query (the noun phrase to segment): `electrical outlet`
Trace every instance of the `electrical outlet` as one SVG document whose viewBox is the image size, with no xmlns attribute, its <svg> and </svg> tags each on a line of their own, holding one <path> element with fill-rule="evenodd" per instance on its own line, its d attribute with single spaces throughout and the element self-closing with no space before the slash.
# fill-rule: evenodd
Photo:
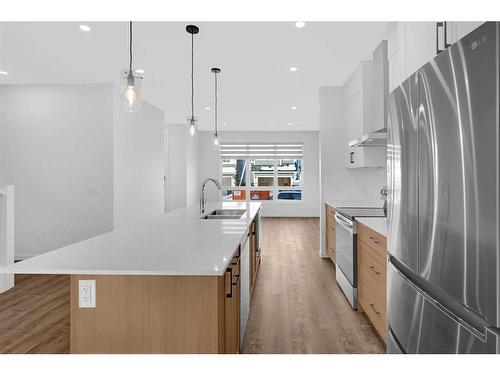
<svg viewBox="0 0 500 375">
<path fill-rule="evenodd" d="M 79 308 L 96 308 L 96 280 L 79 280 Z"/>
</svg>

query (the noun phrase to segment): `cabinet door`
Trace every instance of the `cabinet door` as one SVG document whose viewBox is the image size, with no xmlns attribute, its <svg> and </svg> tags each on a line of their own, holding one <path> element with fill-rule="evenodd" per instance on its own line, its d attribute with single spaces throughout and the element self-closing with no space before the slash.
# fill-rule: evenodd
<svg viewBox="0 0 500 375">
<path fill-rule="evenodd" d="M 239 354 L 240 336 L 240 275 L 233 273 L 231 268 L 229 268 L 225 275 L 225 285 L 226 293 L 224 311 L 224 324 L 225 328 L 224 332 L 225 338 L 225 354 Z"/>
<path fill-rule="evenodd" d="M 326 247 L 327 253 L 330 258 L 335 265 L 336 263 L 336 245 L 335 247 L 336 239 L 335 231 L 336 229 L 336 224 L 334 214 L 335 216 L 335 211 L 331 206 L 326 205 L 326 225 L 325 229 L 326 239 Z"/>
<path fill-rule="evenodd" d="M 398 26 L 398 57 L 402 71 L 401 79 L 404 80 L 433 58 L 436 54 L 436 22 L 400 22 Z"/>
<path fill-rule="evenodd" d="M 456 42 L 475 29 L 480 26 L 484 22 L 447 22 L 448 32 L 448 43 L 452 44 Z"/>
</svg>

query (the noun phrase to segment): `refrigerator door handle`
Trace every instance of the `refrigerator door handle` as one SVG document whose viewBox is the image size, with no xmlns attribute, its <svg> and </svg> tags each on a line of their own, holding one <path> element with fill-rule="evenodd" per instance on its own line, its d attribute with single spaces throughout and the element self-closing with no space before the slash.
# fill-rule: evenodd
<svg viewBox="0 0 500 375">
<path fill-rule="evenodd" d="M 409 269 L 392 256 L 390 256 L 389 261 L 395 268 L 397 273 L 404 279 L 420 294 L 429 302 L 458 323 L 472 334 L 482 341 L 486 341 L 487 331 L 495 328 L 479 315 L 457 301 L 432 284 L 408 270 Z"/>
</svg>

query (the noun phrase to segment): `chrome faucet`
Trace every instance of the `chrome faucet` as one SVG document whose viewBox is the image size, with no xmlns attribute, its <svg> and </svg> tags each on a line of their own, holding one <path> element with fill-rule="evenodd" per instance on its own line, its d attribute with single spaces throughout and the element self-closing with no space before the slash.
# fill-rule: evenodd
<svg viewBox="0 0 500 375">
<path fill-rule="evenodd" d="M 200 212 L 203 213 L 205 212 L 206 199 L 205 198 L 205 187 L 208 182 L 211 181 L 215 184 L 218 190 L 221 190 L 221 185 L 216 179 L 212 178 L 207 178 L 202 182 L 201 186 L 200 199 Z"/>
</svg>

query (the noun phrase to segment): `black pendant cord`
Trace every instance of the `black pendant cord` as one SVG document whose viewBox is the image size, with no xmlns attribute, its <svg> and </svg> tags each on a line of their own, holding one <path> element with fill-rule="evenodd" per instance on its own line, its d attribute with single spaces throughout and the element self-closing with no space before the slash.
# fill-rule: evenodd
<svg viewBox="0 0 500 375">
<path fill-rule="evenodd" d="M 133 57 L 132 52 L 132 39 L 133 35 L 132 22 L 131 20 L 129 23 L 129 74 L 132 73 L 132 61 Z"/>
<path fill-rule="evenodd" d="M 191 34 L 192 43 L 191 44 L 191 123 L 195 122 L 194 121 L 194 34 Z"/>
<path fill-rule="evenodd" d="M 215 112 L 214 116 L 215 120 L 215 136 L 218 136 L 218 87 L 217 72 L 214 73 L 215 85 Z"/>
</svg>

